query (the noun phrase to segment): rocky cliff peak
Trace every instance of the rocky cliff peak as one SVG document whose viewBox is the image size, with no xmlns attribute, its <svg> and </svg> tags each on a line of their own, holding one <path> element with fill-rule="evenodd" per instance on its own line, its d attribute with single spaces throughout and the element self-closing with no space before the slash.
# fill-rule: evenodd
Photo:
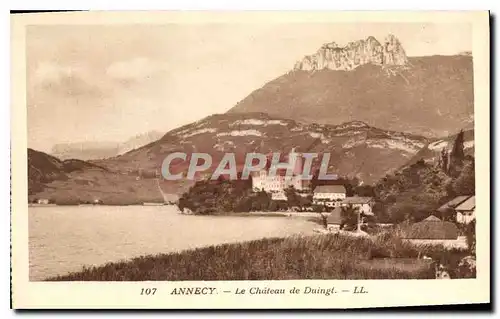
<svg viewBox="0 0 500 319">
<path fill-rule="evenodd" d="M 306 56 L 301 60 L 296 63 L 294 69 L 299 70 L 311 71 L 324 69 L 337 70 L 351 70 L 361 65 L 370 63 L 378 65 L 406 65 L 408 61 L 406 54 L 399 40 L 394 35 L 389 34 L 382 43 L 372 36 L 364 40 L 360 40 L 348 43 L 345 47 L 340 47 L 337 43 L 333 42 L 322 45 L 315 54 Z"/>
</svg>

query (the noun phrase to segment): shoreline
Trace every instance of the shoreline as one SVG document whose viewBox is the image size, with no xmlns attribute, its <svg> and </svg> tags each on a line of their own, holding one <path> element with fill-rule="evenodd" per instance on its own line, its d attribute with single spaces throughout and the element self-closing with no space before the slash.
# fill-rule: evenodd
<svg viewBox="0 0 500 319">
<path fill-rule="evenodd" d="M 187 216 L 221 216 L 244 217 L 292 217 L 311 218 L 318 217 L 322 213 L 312 212 L 305 212 L 283 211 L 259 211 L 237 212 L 225 212 L 210 214 L 205 214 L 184 213 L 177 208 L 176 209 L 177 213 Z M 167 207 L 178 206 L 175 204 L 167 204 L 169 203 L 161 204 L 152 203 L 138 204 L 126 204 L 122 205 L 108 204 L 43 204 L 37 204 L 29 203 L 27 207 L 154 207 L 163 206 Z"/>
<path fill-rule="evenodd" d="M 109 261 L 103 263 L 95 264 L 82 265 L 79 270 L 66 272 L 59 275 L 53 275 L 45 278 L 37 279 L 29 279 L 33 282 L 43 282 L 50 281 L 51 278 L 62 277 L 70 275 L 74 273 L 78 273 L 90 268 L 101 268 L 111 264 L 131 263 L 137 260 L 148 258 L 156 258 L 169 255 L 175 255 L 192 254 L 200 250 L 204 250 L 221 246 L 233 246 L 244 245 L 247 243 L 256 241 L 277 240 L 284 240 L 296 238 L 307 238 L 321 235 L 313 231 L 304 233 L 286 234 L 279 236 L 265 236 L 252 239 L 240 240 L 217 243 L 218 244 L 210 244 L 186 248 L 182 248 L 178 250 L 155 253 L 149 253 L 140 255 L 133 257 L 128 257 L 121 259 Z"/>
<path fill-rule="evenodd" d="M 457 278 L 474 278 L 475 274 L 464 275 L 457 273 L 458 261 L 469 253 L 450 250 L 443 251 L 440 247 L 419 247 L 408 243 L 402 246 L 396 245 L 397 238 L 373 241 L 369 238 L 330 234 L 329 236 L 314 235 L 292 235 L 277 237 L 270 237 L 211 245 L 181 251 L 146 255 L 93 266 L 84 267 L 79 270 L 60 275 L 48 277 L 40 281 L 149 281 L 153 280 L 174 281 L 199 280 L 243 280 L 328 279 L 435 279 L 435 264 L 443 254 L 457 257 L 445 267 Z M 305 261 L 299 267 L 294 263 L 282 263 L 282 256 L 285 251 L 292 260 Z M 332 248 L 332 254 L 324 256 L 324 246 Z M 206 263 L 201 270 L 195 262 L 203 259 Z M 419 258 L 423 254 L 432 258 Z M 243 264 L 235 261 L 245 259 Z"/>
<path fill-rule="evenodd" d="M 83 246 L 81 253 L 69 253 L 65 250 L 57 250 L 66 245 L 51 244 L 43 243 L 44 249 L 38 249 L 39 242 L 33 242 L 34 252 L 46 255 L 53 247 L 63 255 L 65 262 L 61 265 L 54 264 L 48 259 L 33 260 L 33 269 L 30 263 L 30 281 L 45 281 L 52 278 L 68 276 L 75 273 L 82 273 L 87 269 L 103 269 L 111 264 L 115 266 L 122 265 L 126 268 L 145 259 L 151 260 L 153 264 L 160 263 L 161 257 L 174 255 L 189 259 L 203 251 L 223 249 L 219 247 L 233 247 L 228 249 L 240 249 L 250 242 L 263 242 L 274 243 L 274 240 L 309 242 L 310 238 L 327 239 L 335 234 L 321 228 L 311 217 L 320 213 L 309 213 L 305 216 L 299 213 L 281 212 L 268 212 L 226 213 L 214 215 L 191 215 L 199 218 L 184 218 L 175 207 L 170 207 L 170 214 L 165 214 L 161 208 L 152 208 L 141 211 L 131 207 L 126 210 L 116 209 L 121 214 L 129 214 L 131 222 L 124 228 L 118 225 L 109 230 L 106 225 L 115 224 L 114 214 L 106 214 L 101 224 L 108 237 L 116 239 L 110 244 L 107 240 L 104 246 L 89 244 Z M 376 243 L 371 236 L 361 236 L 348 232 L 340 232 L 339 235 L 349 241 L 361 239 L 370 242 Z M 121 235 L 124 229 L 133 229 L 132 232 L 139 234 L 132 240 L 123 240 Z M 181 232 L 189 238 L 189 243 L 175 235 L 177 227 L 186 225 Z M 71 220 L 80 214 L 57 214 L 64 220 Z M 88 209 L 89 216 L 101 216 L 100 211 L 95 209 Z M 432 245 L 414 245 L 406 243 L 416 248 L 426 250 Z M 170 232 L 163 225 L 177 225 Z M 255 217 L 248 220 L 230 218 L 235 217 Z M 271 244 L 278 250 L 283 248 L 279 245 Z M 272 218 L 266 219 L 261 217 L 290 217 L 288 218 Z M 39 218 L 51 218 L 41 213 Z M 150 222 L 154 216 L 158 216 L 154 223 Z M 200 235 L 206 227 L 208 233 Z M 42 264 L 48 271 L 39 269 Z M 94 229 L 86 235 L 93 236 Z M 264 229 L 268 224 L 275 225 Z M 267 249 L 266 243 L 261 249 Z M 241 253 L 246 256 L 245 249 Z M 140 217 L 145 218 L 141 223 Z"/>
<path fill-rule="evenodd" d="M 205 215 L 201 214 L 185 213 L 180 212 L 180 214 L 188 216 L 219 216 L 242 217 L 290 217 L 294 218 L 298 217 L 303 218 L 308 218 L 319 217 L 319 213 L 305 212 L 294 212 L 272 211 L 267 212 L 263 211 L 257 211 L 253 212 L 252 211 L 248 212 L 225 212 L 214 214 L 207 214 Z"/>
<path fill-rule="evenodd" d="M 275 215 L 268 217 L 257 214 L 234 214 L 197 216 L 192 218 L 181 214 L 174 205 L 162 207 L 116 207 L 78 207 L 74 206 L 50 208 L 30 207 L 29 230 L 32 236 L 29 243 L 31 256 L 30 265 L 31 280 L 42 280 L 47 277 L 79 270 L 85 265 L 89 266 L 102 265 L 106 263 L 143 256 L 160 254 L 200 248 L 227 243 L 236 243 L 265 238 L 312 234 L 316 224 L 304 218 L 280 218 Z M 55 233 L 48 230 L 54 222 L 70 226 L 63 231 Z M 67 248 L 75 245 L 75 249 Z"/>
</svg>

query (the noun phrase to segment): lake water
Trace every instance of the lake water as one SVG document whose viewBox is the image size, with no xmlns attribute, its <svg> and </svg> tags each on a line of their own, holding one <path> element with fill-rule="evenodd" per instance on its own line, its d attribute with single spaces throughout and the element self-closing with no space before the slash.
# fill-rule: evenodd
<svg viewBox="0 0 500 319">
<path fill-rule="evenodd" d="M 29 235 L 30 281 L 42 280 L 50 276 L 58 275 L 80 270 L 83 266 L 98 265 L 150 254 L 165 253 L 223 243 L 243 241 L 267 237 L 276 237 L 297 234 L 310 234 L 317 225 L 302 218 L 273 217 L 201 216 L 192 216 L 179 214 L 175 206 L 56 206 L 54 207 L 29 207 Z"/>
</svg>

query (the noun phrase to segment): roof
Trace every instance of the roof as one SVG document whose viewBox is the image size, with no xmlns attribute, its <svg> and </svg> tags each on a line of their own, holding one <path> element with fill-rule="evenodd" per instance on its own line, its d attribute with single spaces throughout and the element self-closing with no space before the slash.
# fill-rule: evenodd
<svg viewBox="0 0 500 319">
<path fill-rule="evenodd" d="M 435 216 L 434 215 L 430 215 L 430 216 L 424 219 L 423 221 L 430 222 L 440 222 L 441 220 Z"/>
<path fill-rule="evenodd" d="M 440 239 L 444 239 L 457 240 L 459 231 L 457 227 L 454 223 L 450 222 L 425 221 L 412 224 L 403 230 L 403 237 L 407 239 L 432 239 L 436 240 Z"/>
<path fill-rule="evenodd" d="M 454 209 L 455 208 L 469 198 L 471 196 L 458 196 L 444 204 L 440 207 L 436 211 L 443 212 L 450 208 Z"/>
<path fill-rule="evenodd" d="M 342 202 L 342 204 L 365 204 L 373 200 L 373 197 L 365 197 L 355 196 L 353 197 L 349 197 L 345 198 Z"/>
<path fill-rule="evenodd" d="M 456 207 L 455 206 L 455 210 L 460 211 L 471 211 L 475 209 L 475 196 L 473 196 L 469 198 Z"/>
<path fill-rule="evenodd" d="M 342 218 L 342 211 L 340 207 L 336 207 L 329 215 L 327 219 L 327 223 L 330 224 L 341 224 Z"/>
<path fill-rule="evenodd" d="M 345 189 L 344 185 L 319 185 L 321 186 L 317 186 L 314 190 L 314 193 L 346 193 L 346 189 Z"/>
<path fill-rule="evenodd" d="M 254 171 L 250 172 L 250 175 L 253 177 L 260 177 L 260 174 L 262 171 L 265 172 L 265 177 L 284 176 L 282 177 L 289 176 L 300 176 L 300 174 L 294 174 L 292 170 L 291 171 L 290 169 L 291 173 L 287 175 L 287 169 L 285 168 L 278 168 L 277 170 L 276 168 L 276 173 L 271 176 L 271 170 L 266 170 Z"/>
</svg>

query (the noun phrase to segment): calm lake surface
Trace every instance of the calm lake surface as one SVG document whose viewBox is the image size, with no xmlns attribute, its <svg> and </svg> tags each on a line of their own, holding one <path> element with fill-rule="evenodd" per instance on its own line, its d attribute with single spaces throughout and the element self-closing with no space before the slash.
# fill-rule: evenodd
<svg viewBox="0 0 500 319">
<path fill-rule="evenodd" d="M 109 262 L 129 259 L 143 255 L 171 252 L 217 244 L 250 240 L 267 237 L 277 237 L 298 234 L 311 234 L 317 225 L 302 218 L 273 217 L 197 216 L 181 215 L 174 206 L 56 206 L 52 207 L 29 207 L 30 280 L 34 281 L 57 275 L 80 270 L 84 266 L 99 265 Z"/>
</svg>

